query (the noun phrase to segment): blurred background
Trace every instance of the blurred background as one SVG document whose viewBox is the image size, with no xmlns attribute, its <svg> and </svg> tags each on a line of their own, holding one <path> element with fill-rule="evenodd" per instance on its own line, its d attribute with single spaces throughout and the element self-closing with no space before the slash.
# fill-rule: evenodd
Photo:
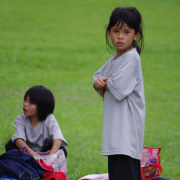
<svg viewBox="0 0 180 180">
<path fill-rule="evenodd" d="M 0 0 L 0 116 L 0 154 L 5 152 L 4 146 L 8 140 L 12 137 L 14 130 L 13 122 L 18 115 L 22 113 L 22 106 L 24 94 L 28 88 L 34 85 L 43 85 L 51 90 L 55 96 L 56 104 L 54 114 L 69 145 L 67 148 L 68 154 L 68 168 L 69 178 L 73 180 L 77 179 L 88 174 L 103 173 L 107 173 L 107 157 L 101 156 L 102 118 L 102 110 L 103 101 L 94 90 L 92 84 L 92 75 L 114 54 L 107 51 L 105 39 L 105 28 L 108 23 L 111 12 L 118 6 L 134 6 L 140 11 L 143 18 L 145 45 L 141 57 L 145 88 L 146 102 L 146 125 L 144 146 L 162 147 L 161 154 L 161 164 L 163 168 L 163 172 L 162 176 L 171 178 L 175 180 L 180 179 L 180 157 L 179 153 L 180 145 L 180 135 L 179 131 L 180 115 L 180 88 L 179 73 L 180 63 L 179 59 L 180 45 L 179 24 L 180 0 L 153 0 L 149 1 L 137 0 L 76 0 L 72 1 L 68 0 L 28 0 L 24 1 L 20 0 Z"/>
</svg>

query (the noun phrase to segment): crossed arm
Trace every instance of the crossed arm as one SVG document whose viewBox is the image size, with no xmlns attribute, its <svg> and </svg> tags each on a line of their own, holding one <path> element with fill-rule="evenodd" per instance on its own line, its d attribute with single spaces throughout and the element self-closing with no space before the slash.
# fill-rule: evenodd
<svg viewBox="0 0 180 180">
<path fill-rule="evenodd" d="M 103 99 L 104 101 L 104 94 L 106 90 L 109 90 L 107 84 L 107 80 L 110 78 L 106 77 L 104 78 L 99 78 L 95 81 L 94 85 L 95 89 L 99 92 L 100 95 Z"/>
</svg>

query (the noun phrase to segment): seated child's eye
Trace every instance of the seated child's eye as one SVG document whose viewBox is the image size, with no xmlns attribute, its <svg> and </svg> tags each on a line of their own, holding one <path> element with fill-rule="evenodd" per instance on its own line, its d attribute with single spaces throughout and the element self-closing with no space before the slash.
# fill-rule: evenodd
<svg viewBox="0 0 180 180">
<path fill-rule="evenodd" d="M 34 101 L 30 99 L 30 104 L 36 104 L 35 101 Z"/>
<path fill-rule="evenodd" d="M 30 104 L 34 104 L 34 105 L 38 103 L 33 99 L 30 98 L 29 101 Z"/>
</svg>

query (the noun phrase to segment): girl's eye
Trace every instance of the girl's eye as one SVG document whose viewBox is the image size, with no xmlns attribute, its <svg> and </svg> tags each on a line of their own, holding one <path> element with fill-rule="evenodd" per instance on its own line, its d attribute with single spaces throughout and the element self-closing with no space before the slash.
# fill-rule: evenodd
<svg viewBox="0 0 180 180">
<path fill-rule="evenodd" d="M 117 33 L 119 31 L 116 29 L 114 29 L 113 32 Z"/>
<path fill-rule="evenodd" d="M 128 34 L 130 32 L 126 31 L 125 30 L 125 34 Z"/>
</svg>

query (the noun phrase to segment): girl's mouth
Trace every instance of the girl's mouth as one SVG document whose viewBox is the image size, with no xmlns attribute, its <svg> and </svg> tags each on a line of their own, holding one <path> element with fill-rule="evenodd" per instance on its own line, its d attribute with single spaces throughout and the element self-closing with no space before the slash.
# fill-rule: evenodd
<svg viewBox="0 0 180 180">
<path fill-rule="evenodd" d="M 23 110 L 24 112 L 28 112 L 27 111 L 24 107 Z"/>
<path fill-rule="evenodd" d="M 124 44 L 122 42 L 118 42 L 117 44 L 118 46 L 122 46 Z"/>
</svg>

